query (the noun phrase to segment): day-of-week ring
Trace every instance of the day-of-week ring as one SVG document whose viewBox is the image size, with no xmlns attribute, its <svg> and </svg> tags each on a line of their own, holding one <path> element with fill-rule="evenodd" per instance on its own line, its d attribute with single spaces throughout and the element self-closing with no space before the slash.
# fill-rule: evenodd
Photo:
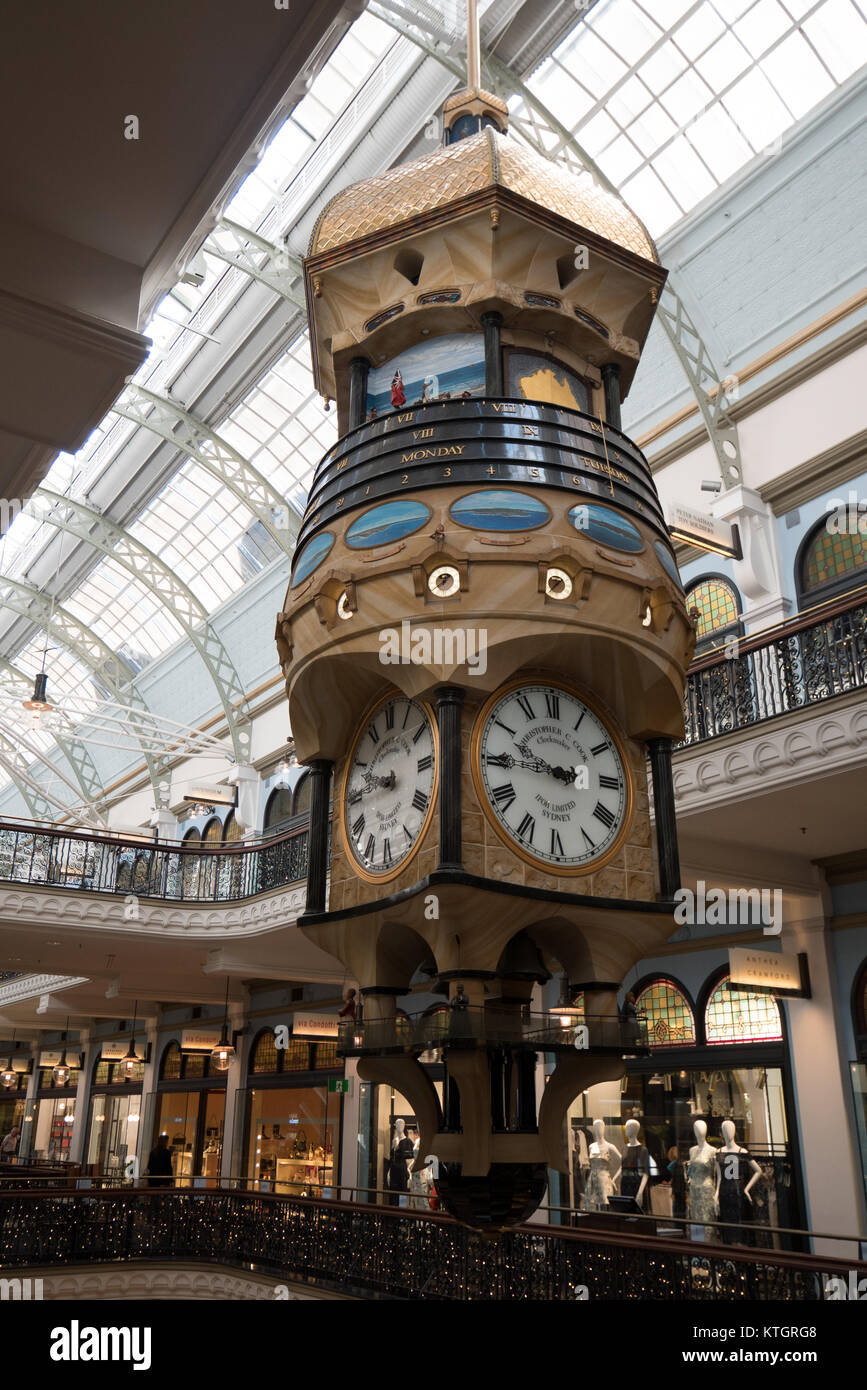
<svg viewBox="0 0 867 1390">
<path fill-rule="evenodd" d="M 462 454 L 466 446 L 442 446 L 437 448 L 417 450 L 408 454 L 402 454 L 401 459 L 403 463 L 458 455 Z"/>
</svg>

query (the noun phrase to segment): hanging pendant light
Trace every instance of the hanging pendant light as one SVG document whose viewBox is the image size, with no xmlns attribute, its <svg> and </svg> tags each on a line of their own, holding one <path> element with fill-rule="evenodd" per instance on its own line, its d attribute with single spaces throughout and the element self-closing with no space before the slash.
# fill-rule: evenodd
<svg viewBox="0 0 867 1390">
<path fill-rule="evenodd" d="M 134 1004 L 134 1015 L 132 1029 L 132 1035 L 129 1048 L 127 1053 L 122 1060 L 121 1065 L 125 1079 L 131 1079 L 136 1068 L 140 1064 L 143 1059 L 139 1058 L 136 1052 L 135 1043 L 135 1032 L 137 1016 L 137 999 Z"/>
<path fill-rule="evenodd" d="M 12 1069 L 10 1057 L 10 1064 L 5 1067 L 0 1073 L 0 1086 L 6 1089 L 10 1089 L 17 1086 L 18 1078 L 18 1073 Z M 13 1029 L 13 1035 L 12 1042 L 15 1047 L 15 1032 Z"/>
<path fill-rule="evenodd" d="M 66 1025 L 63 1035 L 63 1039 L 64 1045 L 60 1062 L 52 1069 L 52 1082 L 55 1087 L 65 1087 L 68 1083 L 71 1070 L 67 1063 L 67 1050 L 65 1045 L 67 1037 L 69 1022 L 69 1016 L 67 1016 Z"/>
<path fill-rule="evenodd" d="M 42 715 L 51 711 L 53 706 L 46 699 L 47 674 L 44 669 L 35 675 L 33 695 L 31 699 L 22 701 L 22 706 L 31 713 L 33 726 L 37 728 Z"/>
<path fill-rule="evenodd" d="M 235 1060 L 236 1050 L 228 1036 L 228 1006 L 229 978 L 227 975 L 226 984 L 226 990 L 225 1009 L 220 1042 L 211 1052 L 211 1065 L 216 1071 L 223 1072 L 227 1071 Z"/>
</svg>

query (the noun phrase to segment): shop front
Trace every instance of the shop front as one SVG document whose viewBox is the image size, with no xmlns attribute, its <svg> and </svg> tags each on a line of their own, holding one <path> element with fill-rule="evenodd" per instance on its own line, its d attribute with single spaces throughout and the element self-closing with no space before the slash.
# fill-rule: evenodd
<svg viewBox="0 0 867 1390">
<path fill-rule="evenodd" d="M 241 1166 L 244 1176 L 260 1190 L 307 1196 L 331 1196 L 340 1179 L 339 1162 L 343 1094 L 329 1091 L 329 1080 L 343 1077 L 343 1066 L 336 1054 L 336 1042 L 332 1038 L 291 1036 L 285 1048 L 278 1048 L 275 1031 L 267 1027 L 254 1038 L 250 1054 L 247 1091 L 243 1094 L 245 1140 Z"/>
<path fill-rule="evenodd" d="M 107 1058 L 105 1053 L 94 1062 L 84 1160 L 86 1175 L 119 1178 L 125 1174 L 136 1156 L 141 1120 L 144 1062 L 138 1061 L 128 1070 L 122 1060 Z"/>
<path fill-rule="evenodd" d="M 795 1112 L 788 1052 L 779 1005 L 773 996 L 729 988 L 728 976 L 718 973 L 705 984 L 700 1008 L 694 1008 L 684 988 L 675 979 L 655 977 L 636 987 L 636 1008 L 648 1027 L 652 1056 L 629 1059 L 625 1077 L 593 1087 L 576 1101 L 569 1113 L 570 1172 L 553 1201 L 586 1212 L 604 1211 L 612 1195 L 631 1196 L 646 1214 L 689 1221 L 692 1239 L 704 1239 L 714 1219 L 726 1224 L 719 1236 L 725 1242 L 786 1249 L 789 1240 L 770 1229 L 804 1226 L 804 1211 L 796 1137 L 789 1117 Z M 599 1164 L 596 1120 L 605 1121 L 604 1140 L 619 1152 L 607 1167 Z M 620 1178 L 615 1181 L 617 1164 L 623 1164 Z"/>
<path fill-rule="evenodd" d="M 30 1077 L 30 1060 L 28 1056 L 12 1054 L 0 1058 L 0 1143 L 10 1135 L 10 1147 L 0 1155 L 0 1163 L 16 1163 L 21 1150 L 20 1139 L 23 1129 L 26 1106 L 26 1094 Z M 12 1133 L 18 1130 L 17 1142 Z"/>
<path fill-rule="evenodd" d="M 67 1057 L 69 1072 L 62 1086 L 56 1083 L 64 1078 L 55 1072 L 55 1055 L 43 1053 L 40 1057 L 37 1097 L 30 1104 L 26 1132 L 31 1156 L 35 1161 L 57 1163 L 69 1161 L 75 1117 L 76 1095 L 80 1074 L 79 1057 Z M 56 1053 L 56 1062 L 60 1062 L 62 1054 Z"/>
<path fill-rule="evenodd" d="M 226 1107 L 226 1074 L 215 1069 L 209 1051 L 185 1049 L 175 1039 L 166 1045 L 161 1056 L 157 1091 L 150 1101 L 153 1108 L 153 1121 L 150 1126 L 151 1146 L 155 1145 L 160 1135 L 167 1135 L 175 1184 L 181 1186 L 215 1186 L 220 1178 Z"/>
<path fill-rule="evenodd" d="M 415 1209 L 436 1210 L 439 1202 L 433 1190 L 437 1167 L 436 1160 L 415 1173 L 411 1171 L 418 1156 L 420 1139 L 417 1120 L 410 1101 L 390 1086 L 361 1083 L 359 1089 L 359 1152 L 357 1181 L 359 1201 L 381 1202 Z M 420 1055 L 442 1107 L 444 1095 L 445 1075 L 440 1048 Z M 449 1012 L 447 1005 L 434 1005 L 426 1014 L 435 1016 L 446 1031 Z M 407 1015 L 398 1011 L 398 1019 Z"/>
</svg>

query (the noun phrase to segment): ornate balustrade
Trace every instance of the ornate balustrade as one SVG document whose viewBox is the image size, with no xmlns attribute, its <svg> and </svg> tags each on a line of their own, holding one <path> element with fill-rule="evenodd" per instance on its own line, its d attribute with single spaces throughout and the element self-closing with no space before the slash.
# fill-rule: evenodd
<svg viewBox="0 0 867 1390">
<path fill-rule="evenodd" d="M 577 1297 L 690 1301 L 753 1300 L 814 1301 L 824 1298 L 826 1281 L 836 1276 L 846 1283 L 853 1267 L 861 1278 L 867 1267 L 853 1260 L 669 1240 L 595 1229 L 586 1232 L 539 1226 L 514 1227 L 493 1242 L 439 1214 L 343 1202 L 224 1191 L 118 1190 L 80 1192 L 54 1191 L 16 1192 L 0 1196 L 0 1262 L 5 1269 L 48 1268 L 107 1262 L 196 1260 L 238 1267 L 365 1296 L 464 1301 L 484 1299 L 572 1300 Z"/>
<path fill-rule="evenodd" d="M 693 745 L 867 687 L 867 591 L 860 589 L 855 594 L 821 606 L 754 638 L 739 640 L 736 655 L 713 654 L 694 664 L 688 674 L 684 705 L 686 734 L 681 747 Z"/>
<path fill-rule="evenodd" d="M 347 1056 L 392 1053 L 416 1053 L 440 1047 L 481 1046 L 506 1046 L 553 1052 L 576 1047 L 591 1052 L 640 1053 L 649 1051 L 646 1026 L 640 1019 L 622 1020 L 616 1016 L 582 1016 L 562 1021 L 558 1014 L 533 1014 L 494 1008 L 467 1008 L 409 1017 L 340 1022 L 337 1054 Z"/>
<path fill-rule="evenodd" d="M 248 898 L 306 877 L 308 833 L 305 826 L 283 835 L 249 844 L 240 843 L 205 849 L 98 836 L 81 832 L 6 823 L 0 827 L 0 882 L 21 883 L 98 893 L 117 894 L 184 902 L 224 902 Z"/>
</svg>

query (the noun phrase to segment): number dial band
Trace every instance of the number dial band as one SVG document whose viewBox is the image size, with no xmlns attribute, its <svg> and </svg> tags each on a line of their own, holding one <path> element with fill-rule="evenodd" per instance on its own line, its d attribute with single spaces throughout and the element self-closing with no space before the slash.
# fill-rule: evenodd
<svg viewBox="0 0 867 1390">
<path fill-rule="evenodd" d="M 490 698 L 478 716 L 472 739 L 472 774 L 482 809 L 499 836 L 526 862 L 557 875 L 582 875 L 599 868 L 619 851 L 632 817 L 633 791 L 626 753 L 620 740 L 590 698 L 562 684 L 543 679 L 515 681 Z M 574 774 L 586 767 L 576 787 Z"/>
<path fill-rule="evenodd" d="M 356 873 L 367 882 L 383 884 L 402 871 L 420 846 L 434 811 L 438 781 L 438 749 L 432 710 L 423 702 L 397 694 L 382 701 L 365 716 L 347 761 L 340 798 L 341 835 Z"/>
</svg>

